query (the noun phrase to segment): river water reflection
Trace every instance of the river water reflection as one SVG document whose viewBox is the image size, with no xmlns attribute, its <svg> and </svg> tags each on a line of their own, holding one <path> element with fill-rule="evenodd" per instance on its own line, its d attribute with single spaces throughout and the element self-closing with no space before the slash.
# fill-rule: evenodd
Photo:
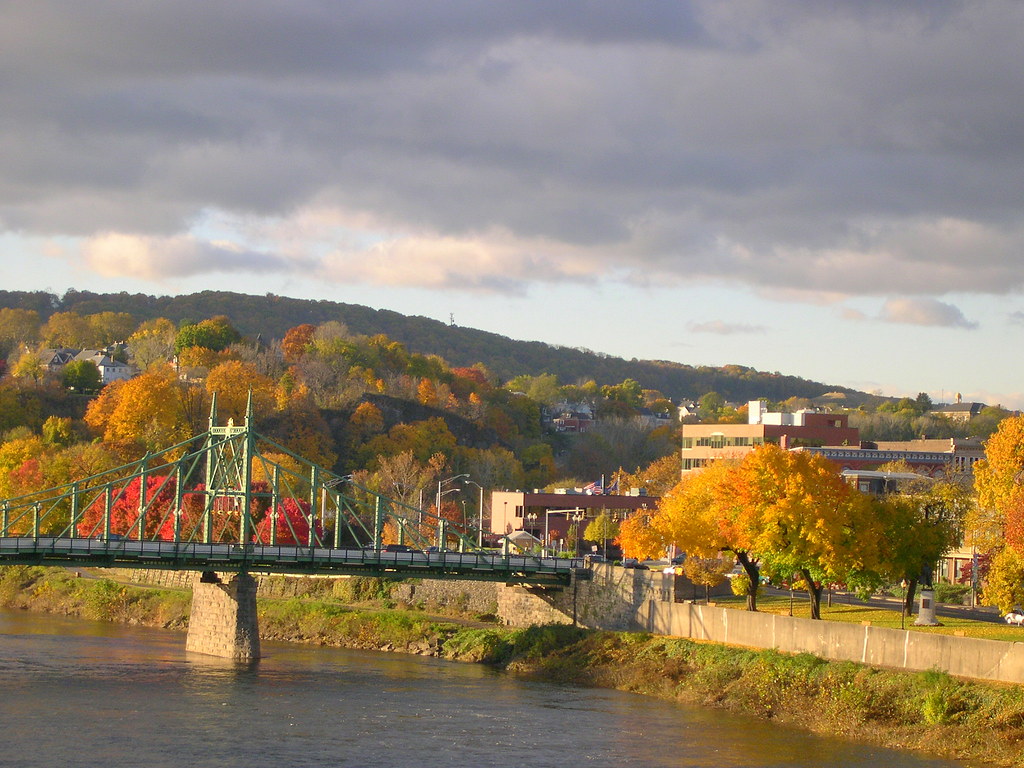
<svg viewBox="0 0 1024 768">
<path fill-rule="evenodd" d="M 749 766 L 912 767 L 961 765 L 815 737 L 753 720 L 612 691 L 573 688 L 519 680 L 481 666 L 399 655 L 267 643 L 259 665 L 245 666 L 185 652 L 182 634 L 20 613 L 0 612 L 0 766 L 27 766 L 281 768 L 304 766 L 486 767 L 611 766 L 740 768 Z"/>
</svg>

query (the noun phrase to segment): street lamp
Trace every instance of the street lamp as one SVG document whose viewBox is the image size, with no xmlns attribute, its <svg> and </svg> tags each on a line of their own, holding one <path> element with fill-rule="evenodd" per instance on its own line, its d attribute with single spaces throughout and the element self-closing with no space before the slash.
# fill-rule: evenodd
<svg viewBox="0 0 1024 768">
<path fill-rule="evenodd" d="M 568 520 L 570 515 L 581 514 L 585 513 L 584 508 L 573 508 L 569 509 L 563 509 L 545 510 L 545 547 L 549 541 L 549 523 L 551 514 L 564 514 Z"/>
<path fill-rule="evenodd" d="M 478 547 L 482 548 L 483 530 L 483 514 L 484 492 L 483 486 L 467 477 L 464 482 L 470 484 L 477 486 L 479 490 L 478 524 Z"/>
<path fill-rule="evenodd" d="M 572 519 L 576 528 L 576 538 L 574 550 L 578 558 L 580 555 L 580 547 L 581 539 L 580 526 L 581 522 L 586 519 L 586 515 L 584 509 L 579 509 L 572 515 Z"/>
<path fill-rule="evenodd" d="M 436 499 L 436 513 L 439 518 L 441 517 L 441 512 L 442 486 L 445 484 L 459 479 L 468 477 L 468 474 L 462 474 L 456 475 L 439 481 Z"/>
<path fill-rule="evenodd" d="M 530 531 L 531 535 L 536 536 L 535 527 L 538 516 L 536 512 L 530 512 L 525 514 L 524 519 L 529 523 L 529 527 L 533 530 Z"/>
</svg>

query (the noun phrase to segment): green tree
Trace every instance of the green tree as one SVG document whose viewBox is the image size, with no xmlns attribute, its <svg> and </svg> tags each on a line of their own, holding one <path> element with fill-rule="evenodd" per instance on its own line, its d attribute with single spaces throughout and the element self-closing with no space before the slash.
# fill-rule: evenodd
<svg viewBox="0 0 1024 768">
<path fill-rule="evenodd" d="M 102 387 L 102 376 L 96 364 L 90 360 L 75 360 L 66 365 L 62 373 L 62 383 L 65 388 L 81 393 L 89 394 L 97 392 Z"/>
<path fill-rule="evenodd" d="M 35 382 L 41 381 L 46 374 L 46 370 L 43 365 L 38 353 L 32 352 L 25 352 L 18 359 L 10 373 L 17 378 L 30 379 Z"/>
<path fill-rule="evenodd" d="M 957 545 L 961 540 L 964 521 L 973 501 L 961 485 L 922 477 L 920 481 L 904 485 L 901 492 L 875 501 L 878 517 L 884 527 L 880 540 L 881 554 L 879 560 L 882 580 L 890 583 L 906 581 L 905 605 L 908 614 L 912 611 L 917 584 L 927 588 L 932 588 L 934 566 L 942 555 Z M 869 577 L 868 586 L 874 586 Z"/>
<path fill-rule="evenodd" d="M 76 437 L 72 425 L 72 419 L 67 417 L 51 416 L 47 418 L 42 427 L 42 435 L 44 443 L 49 445 L 66 446 L 70 445 L 76 441 Z"/>
<path fill-rule="evenodd" d="M 725 405 L 724 398 L 716 392 L 712 391 L 706 393 L 699 398 L 698 405 L 698 412 L 699 418 L 703 421 L 709 421 L 716 418 Z"/>
<path fill-rule="evenodd" d="M 241 340 L 241 336 L 226 317 L 218 316 L 195 324 L 188 324 L 181 327 L 175 341 L 175 352 L 180 354 L 182 350 L 192 347 L 199 347 L 215 351 L 222 351 L 232 344 Z"/>
<path fill-rule="evenodd" d="M 603 511 L 589 522 L 584 532 L 583 536 L 585 540 L 602 544 L 602 554 L 607 555 L 607 545 L 609 541 L 613 541 L 618 537 L 620 524 L 612 518 L 607 511 Z"/>
</svg>

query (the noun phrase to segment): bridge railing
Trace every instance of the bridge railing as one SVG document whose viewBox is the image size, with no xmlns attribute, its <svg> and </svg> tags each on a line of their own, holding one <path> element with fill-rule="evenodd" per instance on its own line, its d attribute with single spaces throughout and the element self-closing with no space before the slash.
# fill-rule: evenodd
<svg viewBox="0 0 1024 768">
<path fill-rule="evenodd" d="M 278 572 L 362 573 L 403 578 L 416 576 L 491 579 L 525 582 L 551 577 L 564 583 L 571 574 L 580 572 L 586 567 L 583 558 L 560 558 L 486 553 L 432 552 L 398 552 L 376 549 L 189 542 L 155 541 L 120 538 L 99 538 L 43 537 L 0 537 L 0 563 L 25 563 L 162 568 L 182 570 L 234 570 Z"/>
</svg>

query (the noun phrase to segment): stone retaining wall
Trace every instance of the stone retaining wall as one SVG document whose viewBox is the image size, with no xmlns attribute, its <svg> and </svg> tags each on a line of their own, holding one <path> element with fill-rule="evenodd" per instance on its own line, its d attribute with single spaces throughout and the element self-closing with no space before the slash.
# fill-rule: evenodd
<svg viewBox="0 0 1024 768">
<path fill-rule="evenodd" d="M 423 580 L 396 583 L 391 596 L 398 602 L 425 609 L 453 610 L 461 614 L 484 615 L 497 615 L 499 611 L 499 592 L 504 589 L 504 585 L 494 582 L 480 582 L 453 580 Z"/>
</svg>

